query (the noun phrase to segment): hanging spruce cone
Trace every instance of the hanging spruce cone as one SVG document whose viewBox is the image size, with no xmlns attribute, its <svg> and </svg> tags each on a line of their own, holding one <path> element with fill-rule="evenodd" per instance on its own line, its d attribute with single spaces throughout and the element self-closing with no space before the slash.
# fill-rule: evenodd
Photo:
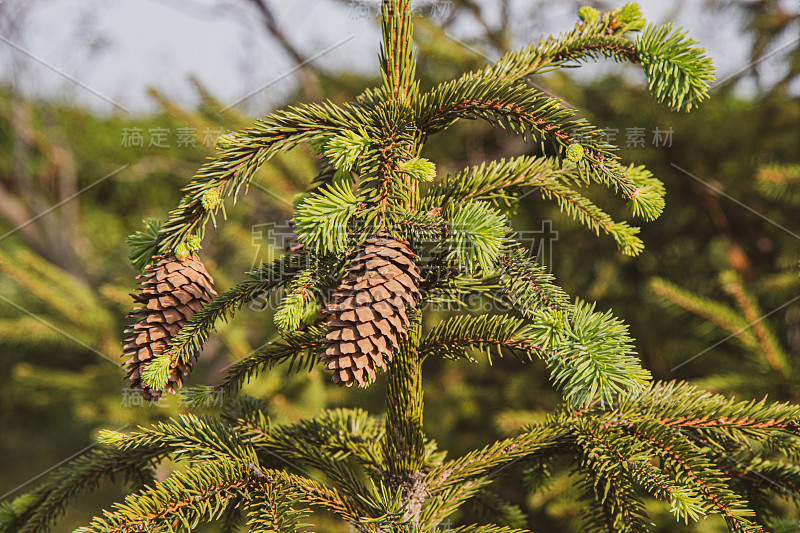
<svg viewBox="0 0 800 533">
<path fill-rule="evenodd" d="M 333 318 L 327 323 L 328 331 L 325 337 L 325 349 L 321 358 L 328 363 L 327 369 L 334 371 L 333 380 L 337 384 L 350 386 L 355 382 L 362 386 L 376 378 L 376 369 L 386 370 L 386 358 L 391 361 L 393 351 L 401 339 L 406 336 L 409 323 L 406 307 L 415 308 L 419 293 L 420 272 L 414 261 L 415 255 L 405 241 L 393 237 L 387 233 L 380 233 L 368 238 L 357 250 L 349 268 L 349 272 L 333 296 L 327 310 Z"/>
<path fill-rule="evenodd" d="M 141 294 L 130 294 L 136 302 L 143 306 L 134 308 L 128 318 L 139 318 L 138 322 L 127 327 L 124 334 L 129 335 L 124 342 L 124 357 L 129 357 L 124 364 L 131 389 L 142 390 L 143 399 L 149 400 L 160 398 L 162 391 L 149 388 L 141 379 L 141 375 L 150 360 L 164 352 L 170 341 L 178 332 L 186 321 L 202 308 L 204 302 L 209 302 L 216 293 L 213 288 L 213 281 L 201 261 L 191 256 L 182 261 L 172 256 L 157 256 L 157 264 L 148 266 L 145 273 L 136 278 L 141 280 Z M 169 381 L 164 390 L 172 393 L 181 386 L 191 370 L 192 363 L 178 365 L 170 369 Z"/>
</svg>

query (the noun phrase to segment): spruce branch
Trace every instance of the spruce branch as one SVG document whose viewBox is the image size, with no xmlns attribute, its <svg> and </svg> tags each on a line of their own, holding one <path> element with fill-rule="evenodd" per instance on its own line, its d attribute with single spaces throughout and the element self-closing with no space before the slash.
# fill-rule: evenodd
<svg viewBox="0 0 800 533">
<path fill-rule="evenodd" d="M 266 483 L 261 485 L 261 490 L 253 490 L 252 494 L 247 501 L 248 531 L 256 533 L 268 533 L 283 532 L 292 533 L 300 531 L 305 524 L 299 522 L 309 516 L 305 505 L 308 501 L 291 488 L 287 490 L 276 490 L 272 484 Z"/>
<path fill-rule="evenodd" d="M 268 264 L 263 264 L 247 273 L 248 278 L 235 287 L 217 296 L 200 311 L 192 317 L 172 340 L 168 349 L 177 358 L 194 356 L 207 338 L 218 320 L 233 318 L 236 311 L 241 309 L 243 305 L 265 295 L 290 281 L 301 272 L 308 261 L 306 257 L 293 255 L 277 259 Z"/>
<path fill-rule="evenodd" d="M 502 348 L 524 355 L 530 360 L 534 354 L 545 360 L 552 371 L 551 379 L 561 390 L 568 402 L 585 405 L 599 397 L 602 402 L 611 404 L 615 393 L 634 393 L 642 388 L 650 376 L 632 357 L 630 341 L 626 334 L 627 327 L 607 313 L 594 313 L 593 307 L 579 302 L 573 313 L 543 311 L 528 325 L 524 320 L 501 316 L 484 316 L 478 317 L 460 316 L 442 321 L 424 338 L 420 346 L 420 353 L 426 355 L 433 354 L 450 358 L 464 357 L 467 348 L 481 348 L 490 356 L 490 348 L 494 347 L 499 355 Z"/>
<path fill-rule="evenodd" d="M 690 384 L 682 382 L 654 382 L 635 395 L 621 398 L 615 416 L 622 416 L 621 423 L 637 423 L 651 420 L 668 427 L 688 431 L 698 431 L 704 436 L 728 434 L 733 441 L 742 441 L 747 438 L 764 439 L 786 433 L 800 435 L 800 406 L 784 403 L 769 403 L 764 399 L 757 401 L 740 401 L 704 391 Z M 705 430 L 717 430 L 712 433 Z"/>
<path fill-rule="evenodd" d="M 685 38 L 685 32 L 678 30 L 674 32 L 672 23 L 662 26 L 646 25 L 636 4 L 628 4 L 624 7 L 601 15 L 597 12 L 592 16 L 587 16 L 570 32 L 542 40 L 516 52 L 511 52 L 479 74 L 487 78 L 498 77 L 505 80 L 518 80 L 530 75 L 548 72 L 578 62 L 604 57 L 615 60 L 641 64 L 648 79 L 648 88 L 658 102 L 675 110 L 691 111 L 707 96 L 709 87 L 714 78 L 714 67 L 702 48 L 696 47 L 696 41 Z M 627 34 L 640 31 L 633 42 Z"/>
<path fill-rule="evenodd" d="M 645 25 L 636 4 L 627 4 L 624 8 L 611 11 L 603 14 L 591 8 L 584 8 L 579 13 L 582 20 L 570 31 L 562 34 L 541 39 L 518 51 L 510 52 L 480 73 L 487 78 L 495 76 L 508 80 L 519 80 L 535 74 L 545 73 L 575 63 L 604 58 L 635 63 L 637 59 L 634 43 L 626 35 L 639 30 Z"/>
<path fill-rule="evenodd" d="M 426 211 L 402 209 L 393 209 L 388 214 L 388 218 L 395 221 L 390 229 L 409 242 L 437 242 L 445 239 L 449 230 L 449 224 L 441 215 L 441 210 L 430 209 Z"/>
<path fill-rule="evenodd" d="M 485 525 L 473 525 L 461 526 L 457 528 L 443 530 L 443 533 L 533 533 L 529 530 L 509 527 L 505 526 Z"/>
<path fill-rule="evenodd" d="M 533 427 L 517 436 L 497 442 L 453 460 L 448 461 L 431 469 L 425 478 L 428 482 L 427 489 L 430 493 L 431 499 L 423 512 L 422 522 L 428 524 L 437 524 L 452 513 L 484 487 L 493 481 L 493 477 L 521 459 L 533 459 L 539 456 L 546 456 L 568 442 L 569 429 L 555 426 L 547 427 Z"/>
<path fill-rule="evenodd" d="M 105 511 L 103 516 L 95 518 L 90 525 L 76 530 L 77 533 L 125 533 L 167 526 L 172 531 L 190 531 L 202 521 L 210 521 L 220 517 L 236 495 L 253 498 L 267 485 L 272 490 L 299 496 L 303 501 L 335 512 L 344 518 L 351 520 L 358 516 L 347 500 L 342 498 L 336 491 L 311 480 L 296 475 L 274 470 L 261 469 L 256 462 L 224 461 L 210 461 L 184 472 L 175 473 L 164 481 L 145 488 L 138 494 L 128 496 L 124 502 L 116 504 L 114 511 Z"/>
<path fill-rule="evenodd" d="M 372 492 L 364 482 L 360 473 L 350 464 L 349 457 L 360 457 L 366 452 L 373 465 L 377 468 L 378 441 L 373 441 L 374 446 L 363 446 L 356 448 L 355 444 L 358 440 L 358 434 L 344 434 L 345 427 L 341 427 L 338 442 L 330 442 L 334 439 L 333 427 L 321 425 L 329 421 L 342 424 L 362 419 L 366 413 L 362 413 L 362 417 L 350 417 L 347 411 L 332 411 L 318 418 L 293 425 L 272 425 L 261 410 L 255 410 L 237 417 L 233 422 L 235 428 L 243 434 L 265 461 L 276 457 L 283 463 L 287 463 L 293 467 L 298 463 L 304 467 L 317 469 L 323 472 L 330 481 L 336 484 L 341 494 L 352 498 L 356 505 L 361 507 L 362 512 L 369 512 L 379 507 L 370 497 Z M 380 436 L 382 432 L 373 432 L 372 437 Z"/>
<path fill-rule="evenodd" d="M 570 308 L 569 298 L 563 290 L 553 283 L 554 277 L 547 272 L 546 268 L 528 256 L 524 248 L 516 243 L 509 246 L 497 260 L 497 270 L 501 275 L 502 290 L 513 307 L 527 318 L 533 318 L 539 308 L 556 309 Z"/>
<path fill-rule="evenodd" d="M 785 463 L 771 460 L 756 456 L 743 459 L 737 458 L 727 462 L 726 469 L 733 478 L 745 484 L 749 491 L 757 490 L 765 494 L 767 501 L 769 495 L 774 495 L 784 499 L 793 501 L 796 503 L 800 502 L 800 466 Z"/>
<path fill-rule="evenodd" d="M 634 255 L 642 249 L 642 243 L 635 235 L 636 229 L 615 222 L 602 210 L 574 189 L 575 185 L 581 183 L 579 170 L 574 166 L 561 166 L 555 158 L 537 158 L 523 156 L 501 160 L 468 168 L 434 185 L 423 202 L 424 208 L 445 207 L 475 200 L 488 200 L 498 207 L 509 209 L 516 204 L 516 198 L 525 188 L 533 187 L 545 199 L 555 199 L 561 210 L 599 235 L 601 230 L 615 238 L 620 249 L 625 253 Z M 631 167 L 627 171 L 634 179 L 637 189 L 629 203 L 634 214 L 649 219 L 657 218 L 663 207 L 664 189 L 643 167 Z"/>
<path fill-rule="evenodd" d="M 149 428 L 140 427 L 138 432 L 129 435 L 116 432 L 102 431 L 98 437 L 99 442 L 125 452 L 138 453 L 152 449 L 179 450 L 193 461 L 220 460 L 231 458 L 247 461 L 253 459 L 253 450 L 251 446 L 216 419 L 188 414 L 167 422 L 160 422 Z"/>
<path fill-rule="evenodd" d="M 488 518 L 492 522 L 498 523 L 500 525 L 519 528 L 525 526 L 527 522 L 527 516 L 519 505 L 516 505 L 503 498 L 493 491 L 486 489 L 480 489 L 470 501 L 473 507 L 477 508 L 479 516 Z"/>
<path fill-rule="evenodd" d="M 344 519 L 353 519 L 364 512 L 363 505 L 357 502 L 364 500 L 366 493 L 355 491 L 352 501 L 342 497 L 341 493 L 315 482 L 285 472 L 265 471 L 259 468 L 256 453 L 270 445 L 279 452 L 297 460 L 302 455 L 292 439 L 286 439 L 292 432 L 282 434 L 280 426 L 276 431 L 253 432 L 254 424 L 247 426 L 251 431 L 231 432 L 231 427 L 213 419 L 184 415 L 179 420 L 158 424 L 151 428 L 141 428 L 139 432 L 131 435 L 114 432 L 102 432 L 100 438 L 101 442 L 112 447 L 113 453 L 136 458 L 149 464 L 149 455 L 156 449 L 162 454 L 176 453 L 189 458 L 196 464 L 186 473 L 175 473 L 163 483 L 144 489 L 140 496 L 131 496 L 112 513 L 106 512 L 104 517 L 96 519 L 86 531 L 129 531 L 123 527 L 126 521 L 139 527 L 161 519 L 174 518 L 177 513 L 180 523 L 188 529 L 199 521 L 217 517 L 224 511 L 226 502 L 235 497 L 260 498 L 262 493 L 253 494 L 251 489 L 265 488 L 260 483 L 268 480 L 273 489 L 294 494 L 293 503 L 300 499 L 336 512 L 341 511 Z M 310 441 L 305 457 L 329 474 L 343 469 L 336 461 L 326 461 L 315 454 Z M 248 486 L 247 477 L 259 482 L 252 486 Z M 125 469 L 117 460 L 117 470 Z M 283 448 L 276 445 L 283 442 Z"/>
<path fill-rule="evenodd" d="M 638 484 L 657 497 L 670 502 L 671 509 L 677 520 L 697 520 L 706 514 L 706 509 L 691 488 L 675 484 L 671 479 L 653 466 L 643 444 L 628 437 L 604 430 L 601 424 L 591 419 L 580 419 L 574 427 L 575 441 L 583 453 L 580 467 L 591 475 L 584 482 L 585 487 L 592 496 L 597 505 L 590 507 L 585 514 L 588 524 L 598 531 L 606 531 L 609 524 L 614 524 L 614 530 L 625 531 L 647 531 L 647 516 L 640 500 L 633 490 L 634 483 Z"/>
<path fill-rule="evenodd" d="M 421 199 L 420 208 L 428 211 L 436 207 L 445 209 L 452 205 L 472 201 L 489 201 L 496 207 L 507 210 L 517 204 L 519 195 L 529 187 L 538 187 L 544 182 L 550 182 L 575 176 L 575 172 L 561 166 L 555 158 L 520 156 L 507 159 L 502 159 L 469 167 L 454 174 L 448 174 L 431 185 Z"/>
<path fill-rule="evenodd" d="M 92 449 L 61 466 L 54 474 L 47 477 L 44 482 L 33 490 L 17 498 L 2 511 L 4 519 L 0 526 L 0 531 L 7 533 L 31 533 L 49 530 L 66 509 L 77 497 L 86 492 L 97 488 L 102 481 L 113 476 L 120 476 L 136 485 L 143 485 L 153 480 L 152 462 L 166 456 L 169 450 L 153 447 L 141 450 L 134 455 L 103 447 Z"/>
<path fill-rule="evenodd" d="M 736 335 L 736 339 L 751 349 L 758 347 L 758 341 L 746 320 L 731 307 L 709 299 L 701 297 L 670 282 L 661 278 L 653 278 L 650 283 L 651 290 L 658 296 L 679 307 L 705 318 L 724 330 Z"/>
<path fill-rule="evenodd" d="M 234 393 L 240 390 L 243 385 L 259 373 L 273 368 L 279 364 L 289 362 L 289 367 L 298 371 L 304 369 L 311 369 L 318 361 L 318 357 L 324 346 L 320 329 L 311 327 L 304 331 L 295 331 L 284 334 L 280 340 L 268 343 L 251 355 L 237 362 L 229 369 L 226 378 L 214 389 L 228 393 Z"/>
<path fill-rule="evenodd" d="M 474 272 L 476 265 L 480 267 L 483 272 L 491 272 L 501 252 L 505 235 L 509 232 L 505 216 L 484 202 L 477 202 L 453 207 L 448 217 L 448 227 L 450 235 L 449 246 L 452 254 L 469 275 Z"/>
<path fill-rule="evenodd" d="M 594 306 L 578 301 L 573 311 L 541 309 L 534 314 L 532 340 L 542 351 L 551 370 L 551 379 L 570 403 L 587 405 L 596 399 L 605 404 L 612 404 L 616 395 L 632 394 L 642 390 L 650 379 L 650 374 L 640 366 L 627 333 L 627 326 L 608 312 L 604 313 L 594 312 Z"/>
<path fill-rule="evenodd" d="M 453 460 L 447 461 L 440 466 L 431 469 L 427 476 L 429 481 L 428 489 L 434 496 L 449 489 L 462 490 L 471 487 L 488 473 L 497 474 L 507 466 L 523 458 L 532 458 L 536 455 L 550 453 L 565 443 L 570 429 L 554 425 L 549 427 L 541 426 L 534 426 L 516 436 L 497 442 Z"/>
<path fill-rule="evenodd" d="M 162 226 L 158 238 L 160 253 L 170 253 L 193 232 L 203 238 L 206 222 L 214 219 L 215 208 L 208 210 L 207 192 L 222 198 L 232 195 L 236 197 L 243 187 L 247 187 L 255 170 L 277 153 L 288 150 L 302 142 L 330 136 L 345 130 L 357 131 L 365 116 L 358 106 L 350 105 L 340 108 L 331 102 L 320 104 L 307 104 L 274 113 L 257 122 L 253 126 L 234 134 L 235 141 L 221 151 L 218 157 L 200 168 L 190 183 L 182 189 L 183 196 L 177 208 L 170 212 L 168 219 Z"/>
<path fill-rule="evenodd" d="M 597 235 L 602 231 L 614 238 L 621 252 L 626 255 L 638 255 L 643 248 L 643 244 L 639 238 L 634 235 L 638 232 L 638 228 L 631 228 L 624 222 L 614 222 L 611 217 L 594 204 L 571 187 L 558 181 L 550 180 L 541 183 L 538 187 L 541 196 L 546 199 L 555 198 L 560 210 L 590 229 Z"/>
<path fill-rule="evenodd" d="M 730 529 L 749 533 L 761 532 L 761 528 L 748 519 L 755 514 L 748 506 L 746 501 L 739 495 L 733 492 L 725 483 L 726 477 L 691 440 L 679 432 L 651 420 L 627 427 L 628 433 L 649 446 L 663 462 L 666 467 L 673 471 L 677 482 L 688 486 L 695 490 L 698 496 L 702 498 L 708 509 L 723 516 Z"/>
<path fill-rule="evenodd" d="M 634 215 L 649 221 L 654 220 L 662 213 L 664 206 L 664 197 L 666 193 L 663 182 L 653 177 L 652 173 L 642 165 L 636 166 L 632 164 L 627 168 L 626 173 L 632 180 L 636 188 L 628 203 L 628 207 Z"/>
<path fill-rule="evenodd" d="M 707 508 L 694 490 L 687 486 L 677 484 L 667 475 L 651 464 L 650 457 L 644 449 L 644 445 L 625 434 L 606 430 L 600 421 L 588 420 L 577 424 L 582 427 L 585 453 L 590 447 L 594 449 L 593 463 L 598 463 L 599 457 L 606 457 L 608 462 L 604 464 L 597 464 L 597 469 L 618 469 L 629 478 L 630 482 L 635 483 L 657 498 L 670 503 L 670 509 L 678 522 L 683 521 L 688 524 L 689 520 L 697 521 L 707 514 Z M 576 429 L 576 434 L 582 430 Z"/>
<path fill-rule="evenodd" d="M 550 139 L 563 151 L 579 139 L 585 155 L 579 165 L 584 179 L 603 184 L 621 193 L 627 199 L 631 199 L 638 188 L 618 162 L 616 148 L 605 141 L 605 133 L 584 119 L 576 119 L 574 110 L 563 107 L 559 100 L 528 87 L 523 81 L 511 84 L 494 79 L 485 79 L 468 73 L 458 80 L 444 83 L 421 96 L 418 111 L 418 128 L 430 136 L 448 127 L 458 119 L 483 119 L 495 126 L 520 135 L 526 140 Z"/>
<path fill-rule="evenodd" d="M 75 533 L 123 533 L 167 527 L 173 531 L 190 531 L 201 522 L 214 520 L 220 516 L 235 495 L 247 494 L 251 478 L 250 464 L 237 461 L 210 461 L 184 472 L 175 473 L 163 482 L 144 488 L 137 494 L 127 496 L 124 502 L 116 504 L 114 511 L 104 511 L 103 516 L 95 517 L 88 526 L 77 529 Z"/>
<path fill-rule="evenodd" d="M 438 322 L 422 340 L 419 347 L 419 352 L 422 357 L 435 356 L 454 359 L 465 357 L 470 358 L 469 349 L 475 349 L 486 355 L 490 362 L 493 351 L 500 357 L 504 348 L 522 359 L 530 360 L 532 328 L 521 319 L 504 315 L 493 316 L 489 315 L 474 316 L 470 315 L 459 315 Z"/>
<path fill-rule="evenodd" d="M 667 105 L 675 111 L 690 111 L 698 106 L 701 101 L 707 97 L 710 84 L 714 79 L 715 70 L 710 59 L 704 55 L 704 49 L 692 46 L 698 43 L 694 40 L 686 37 L 686 32 L 677 30 L 673 33 L 673 24 L 667 24 L 660 27 L 650 24 L 643 30 L 636 43 L 637 58 L 641 63 L 644 71 L 648 78 L 648 87 L 651 93 L 660 104 Z"/>
<path fill-rule="evenodd" d="M 327 253 L 340 251 L 348 245 L 348 224 L 358 208 L 360 200 L 345 183 L 334 183 L 319 188 L 315 193 L 306 196 L 296 208 L 294 219 L 296 223 L 295 230 L 298 234 L 299 241 L 320 253 Z"/>
<path fill-rule="evenodd" d="M 634 491 L 630 480 L 620 468 L 620 463 L 608 459 L 606 449 L 578 435 L 576 440 L 582 451 L 578 469 L 588 474 L 583 483 L 584 501 L 588 500 L 589 504 L 582 514 L 584 519 L 583 530 L 595 533 L 610 531 L 630 533 L 638 533 L 647 531 L 646 515 L 643 504 Z"/>
<path fill-rule="evenodd" d="M 384 435 L 384 422 L 359 409 L 336 409 L 328 410 L 315 417 L 303 420 L 295 424 L 283 425 L 274 434 L 272 426 L 261 409 L 252 410 L 248 409 L 231 420 L 242 434 L 252 443 L 258 445 L 268 445 L 275 438 L 281 438 L 285 442 L 292 442 L 295 438 L 308 449 L 316 448 L 318 454 L 343 460 L 353 456 L 363 467 L 377 473 L 382 467 L 383 459 L 380 442 Z"/>
<path fill-rule="evenodd" d="M 725 290 L 734 297 L 743 314 L 748 327 L 752 327 L 753 332 L 758 340 L 761 349 L 768 365 L 779 381 L 785 383 L 790 375 L 789 359 L 770 327 L 762 319 L 764 314 L 755 299 L 744 286 L 743 280 L 735 271 L 727 271 L 720 274 L 720 279 Z"/>
<path fill-rule="evenodd" d="M 455 309 L 469 308 L 469 298 L 476 296 L 489 298 L 500 304 L 507 304 L 501 300 L 503 287 L 500 282 L 500 277 L 496 272 L 489 275 L 484 274 L 478 277 L 463 275 L 454 278 L 450 277 L 439 278 L 434 276 L 435 271 L 430 275 L 431 279 L 421 285 L 422 302 L 433 305 L 440 305 Z M 432 266 L 429 271 L 434 270 Z"/>
</svg>

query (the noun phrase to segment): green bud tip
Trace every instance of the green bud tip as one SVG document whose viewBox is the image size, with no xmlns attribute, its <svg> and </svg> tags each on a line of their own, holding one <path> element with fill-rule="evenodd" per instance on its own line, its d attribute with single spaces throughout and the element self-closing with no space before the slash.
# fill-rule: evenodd
<svg viewBox="0 0 800 533">
<path fill-rule="evenodd" d="M 191 253 L 186 243 L 180 243 L 174 250 L 174 254 L 178 260 L 182 261 L 188 258 L 191 254 Z"/>
<path fill-rule="evenodd" d="M 436 174 L 436 165 L 428 159 L 415 157 L 407 161 L 402 165 L 401 170 L 412 176 L 415 180 L 429 182 L 435 178 Z"/>
<path fill-rule="evenodd" d="M 231 132 L 226 134 L 221 135 L 217 138 L 216 147 L 219 150 L 225 150 L 233 146 L 236 141 L 235 133 Z"/>
<path fill-rule="evenodd" d="M 639 5 L 636 3 L 629 3 L 622 7 L 619 12 L 618 19 L 623 23 L 627 23 L 639 20 L 642 16 Z"/>
<path fill-rule="evenodd" d="M 201 247 L 201 238 L 196 235 L 191 235 L 186 240 L 186 245 L 189 251 L 198 251 Z"/>
<path fill-rule="evenodd" d="M 629 3 L 617 11 L 617 25 L 626 27 L 628 31 L 638 31 L 643 29 L 646 23 L 646 22 L 642 16 L 639 5 L 635 3 Z"/>
<path fill-rule="evenodd" d="M 567 159 L 572 162 L 576 163 L 580 161 L 583 157 L 584 151 L 583 147 L 579 144 L 575 143 L 568 146 L 566 152 Z"/>
<path fill-rule="evenodd" d="M 589 6 L 585 6 L 579 9 L 578 15 L 581 21 L 585 23 L 589 23 L 594 22 L 600 19 L 601 12 L 596 9 Z"/>
<path fill-rule="evenodd" d="M 221 199 L 218 190 L 210 190 L 203 193 L 201 199 L 201 203 L 203 207 L 207 212 L 215 208 L 221 203 Z"/>
</svg>

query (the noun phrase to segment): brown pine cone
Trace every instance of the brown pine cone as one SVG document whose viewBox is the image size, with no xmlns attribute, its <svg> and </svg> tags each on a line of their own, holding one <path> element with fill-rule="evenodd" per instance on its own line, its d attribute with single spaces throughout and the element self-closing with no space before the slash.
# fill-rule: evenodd
<svg viewBox="0 0 800 533">
<path fill-rule="evenodd" d="M 406 241 L 395 238 L 387 233 L 379 233 L 368 238 L 357 250 L 349 268 L 349 272 L 333 296 L 327 309 L 332 318 L 327 324 L 328 332 L 325 337 L 326 345 L 321 359 L 328 363 L 327 368 L 334 371 L 333 378 L 334 383 L 350 386 L 356 381 L 361 387 L 376 378 L 376 369 L 386 370 L 386 360 L 391 361 L 393 352 L 407 333 L 409 322 L 406 307 L 415 309 L 419 294 L 420 272 L 414 261 L 416 257 Z"/>
<path fill-rule="evenodd" d="M 142 382 L 141 375 L 150 360 L 164 352 L 170 341 L 187 321 L 217 294 L 213 287 L 213 280 L 200 260 L 192 256 L 181 261 L 174 256 L 156 256 L 158 263 L 147 266 L 145 274 L 139 275 L 141 294 L 130 294 L 141 307 L 136 307 L 127 317 L 140 319 L 125 329 L 124 357 L 128 357 L 124 364 L 131 389 L 142 391 L 143 398 L 147 401 L 160 398 L 162 391 L 150 388 Z M 177 364 L 170 368 L 169 381 L 164 391 L 174 393 L 176 388 L 182 387 L 184 380 L 189 374 L 193 365 L 190 361 L 186 364 Z"/>
</svg>

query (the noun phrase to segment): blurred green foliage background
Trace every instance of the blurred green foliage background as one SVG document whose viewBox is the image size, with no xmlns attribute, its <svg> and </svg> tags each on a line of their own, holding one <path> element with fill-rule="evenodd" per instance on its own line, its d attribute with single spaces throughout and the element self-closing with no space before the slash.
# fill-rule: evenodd
<svg viewBox="0 0 800 533">
<path fill-rule="evenodd" d="M 798 32 L 798 14 L 779 1 L 707 1 L 702 8 L 735 26 L 751 47 L 751 64 L 713 90 L 711 99 L 689 116 L 659 109 L 641 82 L 624 69 L 606 68 L 593 78 L 552 75 L 535 81 L 614 134 L 626 161 L 644 164 L 667 185 L 667 207 L 661 218 L 641 228 L 646 251 L 637 259 L 620 255 L 611 239 L 592 236 L 533 193 L 520 206 L 514 226 L 530 230 L 557 279 L 571 294 L 595 302 L 628 322 L 644 363 L 657 380 L 685 379 L 738 398 L 800 401 L 800 276 L 798 208 L 800 201 L 800 49 L 797 38 L 770 64 L 781 76 L 768 84 L 762 82 L 762 60 L 786 32 Z M 201 103 L 193 109 L 150 89 L 161 112 L 141 116 L 99 115 L 64 102 L 30 100 L 6 86 L 0 86 L 0 464 L 0 499 L 12 498 L 54 466 L 92 443 L 96 430 L 141 426 L 185 411 L 173 397 L 156 406 L 133 406 L 123 391 L 120 339 L 136 282 L 124 240 L 148 218 L 163 218 L 179 199 L 179 190 L 214 149 L 217 135 L 246 126 L 252 118 L 235 109 L 227 110 L 198 82 L 194 82 Z M 551 410 L 557 400 L 541 364 L 523 366 L 515 360 L 472 363 L 426 362 L 426 431 L 454 456 L 494 440 Z M 283 224 L 290 215 L 292 198 L 313 180 L 316 158 L 303 147 L 266 165 L 237 207 L 226 203 L 227 221 L 207 236 L 202 254 L 219 290 L 230 288 L 254 262 L 282 253 L 265 238 L 271 223 Z M 418 16 L 416 31 L 423 88 L 485 64 L 482 52 L 495 56 L 508 50 L 512 39 L 502 24 L 505 1 L 480 6 L 466 0 L 452 2 L 452 18 L 478 21 L 481 32 L 463 44 L 448 37 L 446 26 Z M 296 420 L 332 406 L 359 406 L 377 415 L 383 411 L 383 381 L 365 391 L 335 388 L 320 369 L 298 374 L 280 368 L 251 382 L 245 391 L 267 401 L 276 420 Z M 275 335 L 269 302 L 242 311 L 207 343 L 191 383 L 213 384 L 221 379 L 225 368 Z M 462 122 L 449 137 L 430 139 L 425 156 L 437 162 L 440 172 L 539 149 L 478 123 Z M 533 512 L 535 531 L 557 531 L 554 520 L 577 515 L 581 505 L 570 490 L 570 477 L 554 477 L 549 490 L 531 495 L 504 489 L 502 479 L 495 488 L 512 502 Z M 301 67 L 301 84 L 287 104 L 310 97 L 346 101 L 379 80 L 309 65 Z M 61 524 L 64 532 L 124 495 L 124 486 L 108 486 L 88 497 Z M 665 530 L 724 531 L 724 524 L 710 519 L 693 526 L 675 525 L 666 508 L 654 510 Z M 266 24 L 264 29 L 292 55 L 291 31 Z M 599 188 L 592 196 L 613 215 L 624 207 Z M 148 146 L 154 128 L 168 129 L 166 147 Z M 489 501 L 464 512 L 475 518 L 494 512 Z M 786 531 L 798 531 L 797 512 L 786 506 Z M 142 147 L 125 145 L 137 128 L 145 135 Z M 551 240 L 542 240 L 543 221 L 552 221 Z M 347 527 L 331 522 L 319 531 L 347 531 Z"/>
</svg>

